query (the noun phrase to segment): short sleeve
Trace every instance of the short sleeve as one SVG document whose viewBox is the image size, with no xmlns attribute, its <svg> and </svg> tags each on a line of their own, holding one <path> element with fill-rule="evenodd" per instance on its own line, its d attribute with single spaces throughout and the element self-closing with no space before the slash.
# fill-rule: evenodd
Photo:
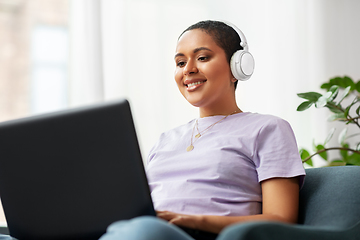
<svg viewBox="0 0 360 240">
<path fill-rule="evenodd" d="M 299 176 L 300 178 L 300 186 L 302 186 L 304 181 L 305 172 L 299 153 L 295 137 L 292 128 L 288 122 L 279 118 L 272 118 L 266 122 L 259 132 L 256 141 L 256 145 L 254 161 L 258 175 L 259 182 L 268 179 L 278 177 L 289 178 Z"/>
</svg>

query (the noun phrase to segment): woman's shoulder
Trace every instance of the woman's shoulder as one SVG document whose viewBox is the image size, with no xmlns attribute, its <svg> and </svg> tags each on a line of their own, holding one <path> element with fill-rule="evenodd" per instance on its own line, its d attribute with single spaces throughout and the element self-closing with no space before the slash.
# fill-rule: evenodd
<svg viewBox="0 0 360 240">
<path fill-rule="evenodd" d="M 249 112 L 244 112 L 242 113 L 233 115 L 234 123 L 236 124 L 240 124 L 245 125 L 262 127 L 266 126 L 279 125 L 289 125 L 289 123 L 284 119 L 274 115 L 257 113 Z"/>
</svg>

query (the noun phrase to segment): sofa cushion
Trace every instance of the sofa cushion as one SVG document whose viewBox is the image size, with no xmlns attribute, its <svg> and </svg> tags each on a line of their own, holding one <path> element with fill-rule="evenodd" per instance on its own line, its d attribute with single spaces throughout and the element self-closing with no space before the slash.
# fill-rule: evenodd
<svg viewBox="0 0 360 240">
<path fill-rule="evenodd" d="M 306 169 L 307 176 L 306 176 L 304 185 L 300 192 L 299 223 L 314 226 L 322 226 L 337 229 L 341 229 L 351 227 L 360 221 L 360 166 L 340 166 L 338 167 L 330 167 Z"/>
</svg>

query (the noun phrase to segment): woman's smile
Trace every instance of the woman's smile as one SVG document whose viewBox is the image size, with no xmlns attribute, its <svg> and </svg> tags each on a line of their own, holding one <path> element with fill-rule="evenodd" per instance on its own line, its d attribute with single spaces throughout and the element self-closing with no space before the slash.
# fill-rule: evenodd
<svg viewBox="0 0 360 240">
<path fill-rule="evenodd" d="M 190 81 L 185 80 L 184 82 L 186 87 L 187 87 L 187 91 L 194 91 L 203 85 L 206 81 L 206 80 Z"/>
</svg>

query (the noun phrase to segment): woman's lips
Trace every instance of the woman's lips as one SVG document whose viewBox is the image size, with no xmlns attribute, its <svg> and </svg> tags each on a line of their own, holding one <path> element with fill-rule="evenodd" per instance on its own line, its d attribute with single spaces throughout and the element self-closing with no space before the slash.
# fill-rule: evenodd
<svg viewBox="0 0 360 240">
<path fill-rule="evenodd" d="M 200 87 L 201 86 L 207 81 L 205 80 L 201 80 L 203 81 L 198 81 L 187 84 L 186 85 L 188 91 L 193 91 Z"/>
</svg>

